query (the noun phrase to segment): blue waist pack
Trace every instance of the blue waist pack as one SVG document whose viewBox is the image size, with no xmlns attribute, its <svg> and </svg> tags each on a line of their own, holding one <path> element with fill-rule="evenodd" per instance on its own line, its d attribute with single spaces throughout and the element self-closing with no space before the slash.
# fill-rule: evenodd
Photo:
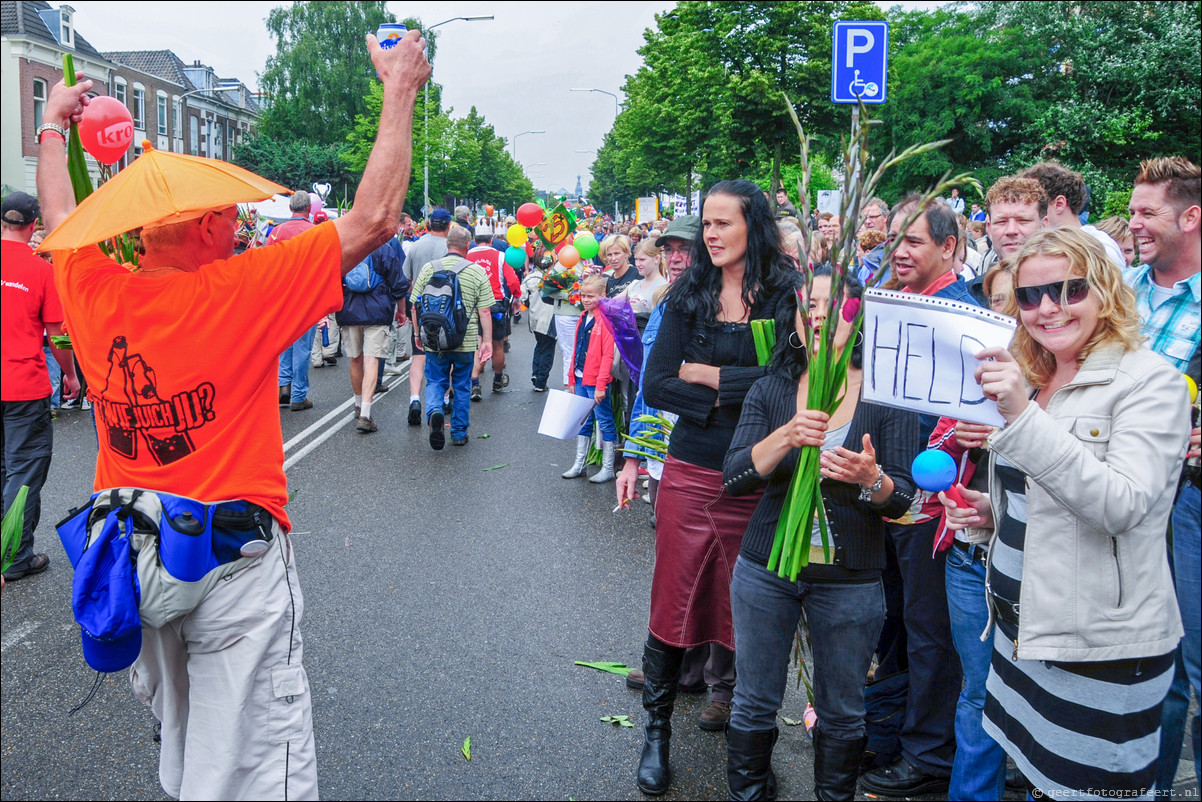
<svg viewBox="0 0 1202 802">
<path fill-rule="evenodd" d="M 93 669 L 108 673 L 122 670 L 132 664 L 141 650 L 143 589 L 137 573 L 139 549 L 151 544 L 157 549 L 157 563 L 177 582 L 196 583 L 214 569 L 243 557 L 257 557 L 266 551 L 272 538 L 272 518 L 265 510 L 245 500 L 207 504 L 183 497 L 140 489 L 122 488 L 97 492 L 84 507 L 74 509 L 55 527 L 74 569 L 72 602 L 75 619 L 80 625 L 84 657 Z"/>
</svg>

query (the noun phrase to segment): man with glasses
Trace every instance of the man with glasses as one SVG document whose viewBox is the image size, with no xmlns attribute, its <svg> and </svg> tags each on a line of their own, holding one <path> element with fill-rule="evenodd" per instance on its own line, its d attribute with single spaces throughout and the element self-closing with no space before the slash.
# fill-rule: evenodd
<svg viewBox="0 0 1202 802">
<path fill-rule="evenodd" d="M 888 204 L 879 198 L 873 196 L 862 207 L 862 223 L 859 231 L 874 230 L 887 234 L 887 220 L 890 210 Z M 861 282 L 868 286 L 872 277 L 879 271 L 887 245 L 887 241 L 883 241 L 864 255 L 858 276 Z"/>
</svg>

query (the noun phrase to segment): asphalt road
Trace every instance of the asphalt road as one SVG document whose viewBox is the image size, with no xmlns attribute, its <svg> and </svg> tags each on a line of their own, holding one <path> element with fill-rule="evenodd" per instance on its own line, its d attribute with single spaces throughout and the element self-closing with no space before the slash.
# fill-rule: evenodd
<svg viewBox="0 0 1202 802">
<path fill-rule="evenodd" d="M 534 340 L 522 323 L 513 337 L 509 390 L 493 395 L 486 372 L 484 401 L 473 405 L 469 445 L 432 452 L 425 427 L 407 427 L 407 374 L 386 377 L 397 388 L 376 400 L 373 411 L 380 431 L 364 437 L 352 425 L 345 363 L 311 372 L 313 411 L 281 411 L 296 545 L 306 607 L 302 629 L 313 698 L 321 795 L 328 799 L 645 799 L 633 782 L 642 741 L 640 697 L 617 676 L 573 665 L 576 660 L 638 664 L 646 628 L 653 549 L 648 504 L 613 515 L 613 486 L 559 478 L 573 457 L 573 445 L 535 434 L 546 395 L 533 393 L 527 374 Z M 125 672 L 104 676 L 93 701 L 72 715 L 98 677 L 83 661 L 70 607 L 71 571 L 52 524 L 90 494 L 96 447 L 88 412 L 64 411 L 55 425 L 55 457 L 44 495 L 37 547 L 52 558 L 50 571 L 6 587 L 0 606 L 0 795 L 5 799 L 161 799 L 151 713 L 134 699 Z M 694 726 L 706 698 L 682 696 L 677 705 L 672 753 L 675 781 L 666 799 L 726 799 L 725 739 Z M 812 752 L 802 727 L 783 725 L 774 758 L 782 799 L 812 799 Z M 800 720 L 805 696 L 791 686 L 782 715 Z M 629 714 L 636 728 L 615 728 L 601 716 Z M 470 735 L 471 762 L 459 751 Z"/>
</svg>

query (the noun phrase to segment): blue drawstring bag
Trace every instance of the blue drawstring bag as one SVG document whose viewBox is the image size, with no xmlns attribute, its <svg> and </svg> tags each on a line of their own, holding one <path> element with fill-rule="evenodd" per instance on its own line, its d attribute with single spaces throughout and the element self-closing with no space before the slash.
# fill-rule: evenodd
<svg viewBox="0 0 1202 802">
<path fill-rule="evenodd" d="M 133 524 L 120 507 L 108 513 L 100 533 L 84 550 L 75 566 L 72 603 L 76 621 L 80 624 L 82 647 L 86 661 L 95 670 L 106 673 L 120 671 L 132 665 L 140 652 L 142 641 L 141 619 L 139 613 L 140 594 L 129 536 Z"/>
</svg>

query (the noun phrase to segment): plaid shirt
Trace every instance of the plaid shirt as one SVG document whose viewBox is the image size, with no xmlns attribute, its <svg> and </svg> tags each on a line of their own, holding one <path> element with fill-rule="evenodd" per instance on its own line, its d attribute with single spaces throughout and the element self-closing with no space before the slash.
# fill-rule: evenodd
<svg viewBox="0 0 1202 802">
<path fill-rule="evenodd" d="M 1124 270 L 1124 279 L 1136 294 L 1138 310 L 1150 348 L 1170 361 L 1178 370 L 1185 372 L 1191 358 L 1198 346 L 1200 327 L 1200 273 L 1195 273 L 1187 280 L 1178 282 L 1173 286 L 1174 293 L 1170 299 L 1152 309 L 1153 280 L 1150 266 L 1144 265 Z"/>
</svg>

